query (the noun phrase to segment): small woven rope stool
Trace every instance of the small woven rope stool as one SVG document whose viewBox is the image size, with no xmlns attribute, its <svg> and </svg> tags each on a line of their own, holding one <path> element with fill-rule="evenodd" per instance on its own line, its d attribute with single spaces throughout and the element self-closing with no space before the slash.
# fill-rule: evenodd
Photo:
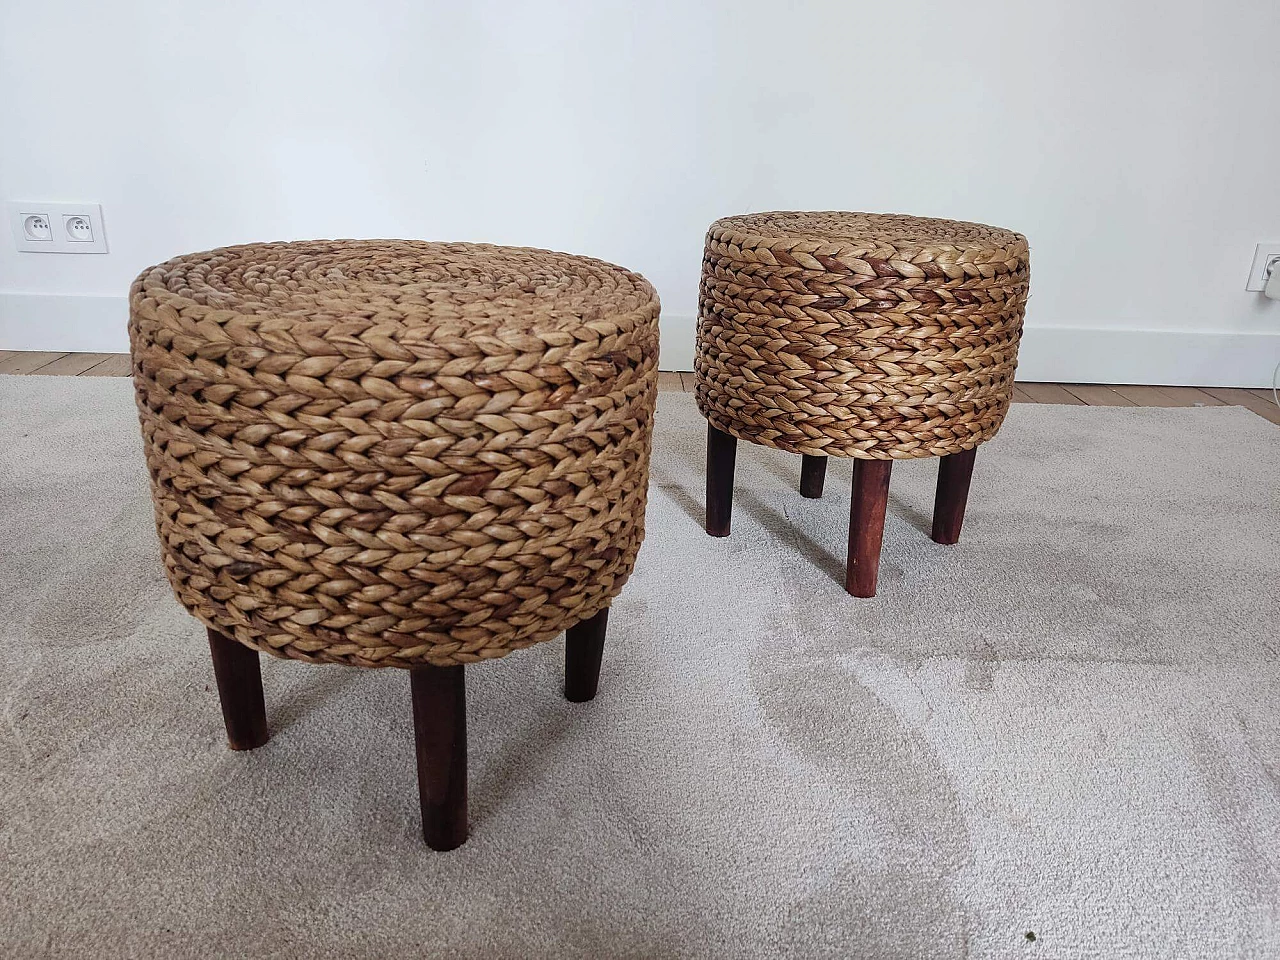
<svg viewBox="0 0 1280 960">
<path fill-rule="evenodd" d="M 304 661 L 410 670 L 424 838 L 434 849 L 452 849 L 467 839 L 464 668 L 567 633 L 565 694 L 572 702 L 590 700 L 596 693 L 609 605 L 628 579 L 643 536 L 652 419 L 656 398 L 659 300 L 641 276 L 600 261 L 532 249 L 400 241 L 321 241 L 241 246 L 181 257 L 145 271 L 132 285 L 130 331 L 135 385 L 165 570 L 178 600 L 206 626 L 231 749 L 253 749 L 268 739 L 257 651 Z"/>
<path fill-rule="evenodd" d="M 729 535 L 736 440 L 741 439 L 802 455 L 801 494 L 812 499 L 821 496 L 827 456 L 855 457 L 846 588 L 853 596 L 874 597 L 892 460 L 923 457 L 941 457 L 932 539 L 954 545 L 959 537 L 977 445 L 995 435 L 1011 402 L 1016 358 L 1029 282 L 1028 245 L 1020 234 L 979 224 L 895 215 L 831 212 L 773 212 L 726 218 L 714 223 L 707 234 L 701 284 L 695 372 L 697 405 L 708 420 L 706 531 L 713 536 Z"/>
</svg>

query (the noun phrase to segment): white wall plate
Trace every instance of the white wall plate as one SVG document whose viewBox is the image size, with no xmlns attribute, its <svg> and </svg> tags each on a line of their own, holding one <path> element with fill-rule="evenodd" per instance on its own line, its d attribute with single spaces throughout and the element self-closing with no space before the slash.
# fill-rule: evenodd
<svg viewBox="0 0 1280 960">
<path fill-rule="evenodd" d="M 18 251 L 40 253 L 105 254 L 108 250 L 101 208 L 98 204 L 65 203 L 45 201 L 11 201 L 6 204 L 15 245 Z"/>
<path fill-rule="evenodd" d="M 1245 291 L 1256 292 L 1262 292 L 1266 286 L 1268 265 L 1280 258 L 1280 243 L 1263 243 L 1257 245 Z M 1273 270 L 1278 268 L 1273 266 Z"/>
</svg>

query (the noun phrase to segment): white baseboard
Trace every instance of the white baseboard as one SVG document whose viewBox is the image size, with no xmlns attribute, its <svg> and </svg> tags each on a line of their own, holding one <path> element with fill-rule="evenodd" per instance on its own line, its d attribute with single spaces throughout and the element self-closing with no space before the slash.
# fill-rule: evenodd
<svg viewBox="0 0 1280 960">
<path fill-rule="evenodd" d="M 123 353 L 129 350 L 127 330 L 128 305 L 126 296 L 60 295 L 0 292 L 0 350 L 15 350 L 108 353 Z"/>
<path fill-rule="evenodd" d="M 1032 382 L 1120 383 L 1183 386 L 1269 387 L 1280 356 L 1280 333 L 1244 333 L 1055 327 L 1028 327 L 1019 350 L 1018 380 Z"/>
<path fill-rule="evenodd" d="M 1111 383 L 1192 386 L 1270 387 L 1275 366 L 1280 362 L 1280 333 L 1221 333 L 1194 331 L 1160 331 L 1075 327 L 1027 327 L 1020 347 L 1017 380 L 1031 382 Z M 662 370 L 692 370 L 696 321 L 692 316 L 662 315 L 662 345 L 660 363 Z"/>
<path fill-rule="evenodd" d="M 1027 328 L 1021 345 L 1018 379 L 1031 382 L 1128 383 L 1164 385 L 1270 387 L 1274 369 L 1280 360 L 1280 333 L 1226 333 L 1045 326 Z M 123 296 L 56 295 L 0 292 L 0 350 L 32 350 L 78 352 L 127 352 L 127 299 Z M 660 367 L 665 370 L 692 370 L 696 320 L 691 315 L 663 314 Z"/>
<path fill-rule="evenodd" d="M 696 317 L 685 315 L 674 315 L 663 313 L 660 318 L 660 345 L 659 368 L 665 371 L 693 371 L 696 331 Z"/>
</svg>

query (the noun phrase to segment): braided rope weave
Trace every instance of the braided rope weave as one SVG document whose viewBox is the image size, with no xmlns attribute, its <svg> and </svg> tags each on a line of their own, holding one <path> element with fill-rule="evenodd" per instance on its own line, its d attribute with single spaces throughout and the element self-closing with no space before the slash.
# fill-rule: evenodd
<svg viewBox="0 0 1280 960">
<path fill-rule="evenodd" d="M 656 401 L 659 300 L 640 275 L 600 261 L 531 249 L 402 241 L 320 241 L 233 247 L 178 258 L 145 271 L 132 285 L 130 330 L 135 384 L 164 564 L 177 599 L 202 622 L 260 651 L 303 660 L 373 666 L 452 665 L 498 657 L 554 636 L 609 604 L 631 572 L 643 535 L 652 418 Z"/>
<path fill-rule="evenodd" d="M 995 435 L 1011 402 L 1018 346 L 1029 282 L 1027 239 L 1017 233 L 977 224 L 907 216 L 832 212 L 773 212 L 726 218 L 713 223 L 707 235 L 701 283 L 695 371 L 697 405 L 713 426 L 736 437 L 795 453 L 883 459 L 943 456 L 971 448 Z"/>
</svg>

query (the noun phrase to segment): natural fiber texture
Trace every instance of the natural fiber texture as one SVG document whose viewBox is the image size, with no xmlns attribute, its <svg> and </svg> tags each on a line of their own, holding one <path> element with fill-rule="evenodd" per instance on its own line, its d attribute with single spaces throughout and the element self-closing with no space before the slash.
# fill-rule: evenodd
<svg viewBox="0 0 1280 960">
<path fill-rule="evenodd" d="M 943 456 L 973 447 L 995 435 L 1009 407 L 1029 278 L 1028 242 L 1020 234 L 979 224 L 896 215 L 830 212 L 771 212 L 719 219 L 706 236 L 697 338 L 696 399 L 711 425 L 736 437 L 795 453 L 885 459 Z"/>
<path fill-rule="evenodd" d="M 493 658 L 552 637 L 607 605 L 627 580 L 642 538 L 656 382 L 658 297 L 643 277 L 601 261 L 531 249 L 399 241 L 321 241 L 232 247 L 175 259 L 144 272 L 132 286 L 130 330 L 137 398 L 165 566 L 178 600 L 201 621 L 259 650 L 290 658 L 368 666 L 448 665 Z"/>
</svg>

